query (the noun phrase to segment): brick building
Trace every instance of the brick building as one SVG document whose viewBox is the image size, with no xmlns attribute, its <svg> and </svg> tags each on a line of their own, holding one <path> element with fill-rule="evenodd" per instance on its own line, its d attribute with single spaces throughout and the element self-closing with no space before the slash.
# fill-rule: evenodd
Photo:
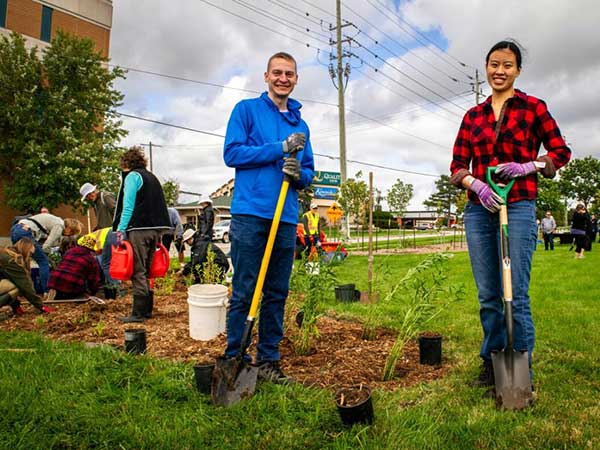
<svg viewBox="0 0 600 450">
<path fill-rule="evenodd" d="M 0 0 L 0 35 L 8 36 L 13 31 L 18 32 L 26 38 L 28 47 L 45 48 L 58 30 L 82 37 L 90 38 L 94 43 L 96 48 L 103 56 L 108 57 L 109 51 L 113 7 L 112 0 Z M 0 181 L 0 238 L 8 236 L 11 221 L 14 216 L 23 212 L 13 210 L 7 206 L 4 196 L 2 183 Z M 88 222 L 88 218 L 78 216 L 70 207 L 62 206 L 50 212 L 61 217 L 78 217 L 84 224 Z M 92 210 L 92 221 L 94 221 Z"/>
</svg>

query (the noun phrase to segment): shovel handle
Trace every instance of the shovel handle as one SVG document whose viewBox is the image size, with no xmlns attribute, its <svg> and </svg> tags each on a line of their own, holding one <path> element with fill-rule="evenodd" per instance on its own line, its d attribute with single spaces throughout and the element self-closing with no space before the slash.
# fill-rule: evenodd
<svg viewBox="0 0 600 450">
<path fill-rule="evenodd" d="M 492 167 L 488 167 L 486 173 L 486 178 L 487 182 L 495 193 L 499 195 L 503 200 L 506 205 L 508 194 L 516 181 L 513 179 L 505 185 L 501 185 L 494 182 L 493 175 L 497 169 L 496 165 Z"/>
</svg>

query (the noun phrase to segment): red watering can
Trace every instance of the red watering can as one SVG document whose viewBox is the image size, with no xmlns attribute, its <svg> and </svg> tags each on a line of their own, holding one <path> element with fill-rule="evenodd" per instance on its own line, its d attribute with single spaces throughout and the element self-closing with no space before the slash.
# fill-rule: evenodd
<svg viewBox="0 0 600 450">
<path fill-rule="evenodd" d="M 109 271 L 111 278 L 118 280 L 129 280 L 133 273 L 133 250 L 131 245 L 128 241 L 124 241 L 118 246 L 112 245 L 112 256 Z"/>
<path fill-rule="evenodd" d="M 158 243 L 157 247 L 154 254 L 148 276 L 151 279 L 164 277 L 168 270 L 170 263 L 170 259 L 168 251 L 162 243 Z"/>
</svg>

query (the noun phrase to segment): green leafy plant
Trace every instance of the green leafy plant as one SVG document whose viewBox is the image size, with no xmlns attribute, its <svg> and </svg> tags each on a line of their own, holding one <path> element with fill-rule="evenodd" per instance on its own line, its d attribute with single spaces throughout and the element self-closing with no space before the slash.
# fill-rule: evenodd
<svg viewBox="0 0 600 450">
<path fill-rule="evenodd" d="M 388 300 L 402 301 L 402 321 L 395 341 L 386 361 L 383 373 L 383 381 L 390 381 L 393 377 L 397 363 L 407 342 L 415 337 L 419 332 L 423 331 L 423 327 L 441 313 L 453 302 L 460 299 L 464 296 L 464 285 L 451 285 L 447 283 L 445 263 L 453 255 L 445 253 L 436 253 L 429 256 L 415 267 L 410 269 L 388 295 Z"/>
<path fill-rule="evenodd" d="M 206 261 L 202 265 L 202 279 L 203 283 L 208 284 L 220 284 L 224 281 L 224 276 L 222 268 L 216 263 L 215 258 L 215 254 L 209 245 L 207 252 L 207 257 Z"/>
<path fill-rule="evenodd" d="M 294 346 L 294 350 L 297 355 L 307 355 L 312 351 L 315 339 L 319 338 L 319 332 L 317 324 L 318 318 L 323 314 L 322 305 L 326 298 L 330 296 L 337 281 L 333 269 L 336 264 L 332 262 L 325 264 L 319 259 L 309 262 L 305 256 L 300 263 L 295 266 L 290 282 L 290 287 L 294 292 L 303 294 L 303 301 L 300 306 L 303 316 L 302 326 L 292 335 L 291 339 Z"/>
<path fill-rule="evenodd" d="M 159 278 L 155 279 L 155 283 L 154 288 L 155 295 L 161 295 L 159 296 L 167 295 L 171 295 L 174 291 L 177 280 L 172 271 L 168 271 L 164 277 Z"/>
<path fill-rule="evenodd" d="M 103 336 L 106 325 L 103 321 L 99 321 L 92 329 L 93 329 L 93 333 L 97 336 Z"/>
</svg>

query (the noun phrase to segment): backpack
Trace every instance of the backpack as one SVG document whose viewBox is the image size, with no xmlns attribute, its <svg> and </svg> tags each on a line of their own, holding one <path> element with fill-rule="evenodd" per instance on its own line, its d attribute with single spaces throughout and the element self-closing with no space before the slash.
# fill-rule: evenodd
<svg viewBox="0 0 600 450">
<path fill-rule="evenodd" d="M 23 220 L 28 220 L 34 223 L 43 233 L 47 235 L 49 234 L 47 230 L 38 222 L 36 220 L 32 219 L 33 214 L 24 214 L 26 215 L 15 216 L 12 222 L 11 223 L 11 228 L 20 221 Z"/>
</svg>

